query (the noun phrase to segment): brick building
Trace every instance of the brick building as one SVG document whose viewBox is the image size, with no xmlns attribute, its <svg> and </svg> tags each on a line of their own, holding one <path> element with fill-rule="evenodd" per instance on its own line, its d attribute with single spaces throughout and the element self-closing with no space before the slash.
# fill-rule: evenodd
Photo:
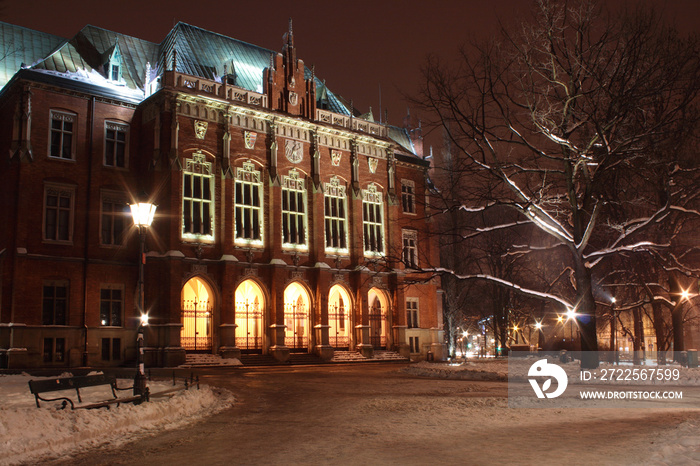
<svg viewBox="0 0 700 466">
<path fill-rule="evenodd" d="M 291 23 L 278 53 L 179 22 L 159 45 L 88 25 L 70 40 L 0 22 L 7 55 L 0 63 L 0 126 L 2 211 L 0 241 L 0 367 L 64 367 L 125 364 L 135 359 L 138 296 L 139 236 L 129 213 L 129 205 L 143 197 L 157 205 L 155 220 L 147 232 L 144 271 L 145 308 L 150 318 L 145 340 L 147 365 L 180 365 L 189 351 L 237 357 L 242 353 L 262 353 L 285 361 L 291 352 L 309 352 L 328 360 L 338 350 L 357 351 L 370 358 L 375 350 L 388 349 L 420 359 L 430 351 L 438 359 L 444 355 L 438 282 L 412 272 L 412 266 L 437 262 L 437 252 L 430 238 L 424 208 L 427 163 L 421 156 L 420 141 L 404 129 L 374 122 L 371 113 L 360 116 L 297 58 Z"/>
</svg>

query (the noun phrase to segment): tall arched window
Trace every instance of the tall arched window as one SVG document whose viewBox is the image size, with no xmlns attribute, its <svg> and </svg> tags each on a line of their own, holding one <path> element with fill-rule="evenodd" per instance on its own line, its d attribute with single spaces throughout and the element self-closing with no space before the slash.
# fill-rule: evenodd
<svg viewBox="0 0 700 466">
<path fill-rule="evenodd" d="M 261 171 L 255 170 L 255 165 L 250 161 L 242 163 L 242 167 L 236 169 L 235 196 L 235 244 L 262 245 L 263 235 L 263 217 Z"/>
<path fill-rule="evenodd" d="M 215 212 L 214 199 L 214 177 L 211 163 L 206 161 L 206 157 L 200 150 L 193 154 L 192 159 L 186 159 L 183 174 L 182 237 L 186 239 L 214 239 L 214 216 Z"/>
<path fill-rule="evenodd" d="M 362 191 L 363 203 L 363 220 L 364 242 L 364 250 L 365 254 L 382 254 L 384 251 L 383 213 L 382 193 L 377 191 L 376 185 L 372 182 L 367 189 Z"/>
<path fill-rule="evenodd" d="M 324 190 L 325 223 L 325 228 L 326 250 L 332 252 L 347 252 L 347 237 L 346 192 L 345 186 L 342 186 L 338 177 L 332 177 L 330 182 L 325 184 Z"/>
</svg>

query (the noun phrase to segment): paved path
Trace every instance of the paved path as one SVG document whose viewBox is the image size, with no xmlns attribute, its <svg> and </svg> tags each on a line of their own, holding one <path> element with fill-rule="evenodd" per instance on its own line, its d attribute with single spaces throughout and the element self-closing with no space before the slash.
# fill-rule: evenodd
<svg viewBox="0 0 700 466">
<path fill-rule="evenodd" d="M 200 370 L 200 382 L 230 389 L 239 399 L 234 407 L 188 427 L 148 437 L 115 450 L 99 450 L 48 464 L 95 465 L 106 464 L 183 465 L 270 464 L 551 464 L 634 464 L 654 450 L 654 439 L 661 441 L 669 428 L 688 418 L 696 418 L 697 412 L 652 412 L 648 410 L 519 410 L 506 408 L 507 385 L 499 382 L 478 382 L 416 378 L 400 373 L 401 364 L 366 364 L 341 366 L 214 369 Z"/>
</svg>

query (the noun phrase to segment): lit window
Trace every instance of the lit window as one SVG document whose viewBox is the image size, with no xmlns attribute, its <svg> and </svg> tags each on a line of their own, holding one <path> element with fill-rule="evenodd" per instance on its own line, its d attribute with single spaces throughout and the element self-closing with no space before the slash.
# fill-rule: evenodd
<svg viewBox="0 0 700 466">
<path fill-rule="evenodd" d="M 235 240 L 237 244 L 249 244 L 262 245 L 262 226 L 263 218 L 261 192 L 262 194 L 261 172 L 256 170 L 253 162 L 249 161 L 243 163 L 241 168 L 237 168 L 236 172 L 235 195 Z"/>
<path fill-rule="evenodd" d="M 410 180 L 401 180 L 401 190 L 403 213 L 415 213 L 415 183 Z"/>
<path fill-rule="evenodd" d="M 192 159 L 185 160 L 185 167 L 183 173 L 183 195 L 182 236 L 189 239 L 213 239 L 214 211 L 213 195 L 214 191 L 214 177 L 212 169 L 212 163 L 206 161 L 206 156 L 200 152 L 195 152 Z"/>
<path fill-rule="evenodd" d="M 49 156 L 55 158 L 70 160 L 74 159 L 73 151 L 74 133 L 74 127 L 76 119 L 76 115 L 62 112 L 51 111 L 50 116 L 51 122 Z"/>
<path fill-rule="evenodd" d="M 289 247 L 306 246 L 306 230 L 305 199 L 304 180 L 300 179 L 297 170 L 291 170 L 288 176 L 283 176 L 282 193 L 282 220 L 283 242 L 284 246 Z"/>
<path fill-rule="evenodd" d="M 326 248 L 328 250 L 339 252 L 347 252 L 346 221 L 347 223 L 345 206 L 346 196 L 346 191 L 345 186 L 341 186 L 339 178 L 335 177 L 325 184 L 325 194 L 324 198 L 325 206 L 325 226 Z"/>
<path fill-rule="evenodd" d="M 403 248 L 403 257 L 402 257 L 405 267 L 410 268 L 417 268 L 417 232 L 414 230 L 402 230 Z"/>
<path fill-rule="evenodd" d="M 42 298 L 42 325 L 67 325 L 68 298 L 68 281 L 48 281 L 43 283 Z"/>
<path fill-rule="evenodd" d="M 109 285 L 103 287 L 100 291 L 100 326 L 122 326 L 123 292 L 121 285 Z"/>
<path fill-rule="evenodd" d="M 129 205 L 121 194 L 115 193 L 102 193 L 101 216 L 101 236 L 100 240 L 102 245 L 110 245 L 117 246 L 122 245 L 124 240 L 126 231 L 131 221 Z"/>
<path fill-rule="evenodd" d="M 50 241 L 58 241 L 67 242 L 72 240 L 73 200 L 74 192 L 74 188 L 57 185 L 47 185 L 45 188 L 44 211 L 44 230 L 43 239 Z"/>
<path fill-rule="evenodd" d="M 127 166 L 128 125 L 121 124 L 110 122 L 105 122 L 105 147 L 104 162 L 105 166 L 124 168 Z"/>
<path fill-rule="evenodd" d="M 419 314 L 418 309 L 418 298 L 406 298 L 407 324 L 408 328 L 419 328 L 419 322 L 418 318 Z"/>
<path fill-rule="evenodd" d="M 383 238 L 383 212 L 382 194 L 378 192 L 374 184 L 370 184 L 367 190 L 363 190 L 363 218 L 364 240 L 364 249 L 365 253 L 381 253 L 384 251 Z"/>
</svg>

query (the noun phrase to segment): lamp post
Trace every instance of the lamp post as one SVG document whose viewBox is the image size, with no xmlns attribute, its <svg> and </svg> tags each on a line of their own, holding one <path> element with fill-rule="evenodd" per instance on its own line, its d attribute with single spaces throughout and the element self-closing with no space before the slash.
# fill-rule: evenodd
<svg viewBox="0 0 700 466">
<path fill-rule="evenodd" d="M 575 320 L 576 318 L 576 310 L 574 309 L 568 309 L 567 312 L 567 321 Z M 574 322 L 570 322 L 570 339 L 572 343 L 572 347 L 571 350 L 574 351 L 575 349 L 575 344 L 573 338 L 573 330 Z"/>
<path fill-rule="evenodd" d="M 140 245 L 139 266 L 138 293 L 138 309 L 140 317 L 137 335 L 137 370 L 134 379 L 134 384 L 133 391 L 134 395 L 148 398 L 148 391 L 146 384 L 143 355 L 144 330 L 144 326 L 148 325 L 148 316 L 144 310 L 144 284 L 145 244 L 146 230 L 152 223 L 156 209 L 156 205 L 146 202 L 130 204 L 134 224 L 139 230 Z"/>
<path fill-rule="evenodd" d="M 612 304 L 611 309 L 612 314 L 611 331 L 611 348 L 613 352 L 614 359 L 614 363 L 619 365 L 619 357 L 616 340 L 616 313 L 615 315 L 616 298 L 612 296 L 611 301 Z"/>
</svg>

